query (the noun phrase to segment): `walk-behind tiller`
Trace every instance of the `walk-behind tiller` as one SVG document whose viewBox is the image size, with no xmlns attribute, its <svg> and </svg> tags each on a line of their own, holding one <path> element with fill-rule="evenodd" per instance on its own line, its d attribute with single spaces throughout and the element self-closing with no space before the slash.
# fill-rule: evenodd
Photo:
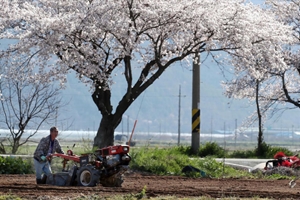
<svg viewBox="0 0 300 200">
<path fill-rule="evenodd" d="M 66 154 L 53 154 L 52 156 L 63 158 L 63 172 L 61 173 L 52 174 L 51 176 L 47 177 L 47 184 L 57 185 L 64 186 L 74 186 L 74 185 L 91 187 L 96 185 L 99 183 L 104 186 L 109 187 L 120 187 L 123 182 L 123 175 L 126 171 L 128 169 L 131 158 L 128 153 L 129 153 L 129 146 L 125 145 L 118 145 L 114 146 L 111 146 L 96 150 L 93 154 L 85 154 L 80 156 L 73 154 L 73 151 L 69 149 Z M 70 170 L 65 168 L 68 161 L 74 161 L 74 166 Z"/>
</svg>

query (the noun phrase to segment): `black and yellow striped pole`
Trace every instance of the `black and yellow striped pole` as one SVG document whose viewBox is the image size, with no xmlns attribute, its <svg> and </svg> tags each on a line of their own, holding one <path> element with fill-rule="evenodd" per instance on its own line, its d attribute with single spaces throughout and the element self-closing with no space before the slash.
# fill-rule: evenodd
<svg viewBox="0 0 300 200">
<path fill-rule="evenodd" d="M 192 151 L 195 155 L 198 151 L 200 146 L 200 56 L 199 52 L 197 52 L 194 59 L 193 66 L 192 94 L 192 128 L 191 147 Z"/>
<path fill-rule="evenodd" d="M 192 132 L 195 133 L 193 132 L 197 133 L 201 133 L 199 132 L 200 130 L 200 109 L 193 109 L 192 112 Z"/>
</svg>

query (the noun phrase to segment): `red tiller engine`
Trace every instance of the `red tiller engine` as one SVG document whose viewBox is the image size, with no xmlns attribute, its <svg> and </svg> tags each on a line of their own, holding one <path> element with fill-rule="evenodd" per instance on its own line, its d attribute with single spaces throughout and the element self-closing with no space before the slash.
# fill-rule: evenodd
<svg viewBox="0 0 300 200">
<path fill-rule="evenodd" d="M 295 168 L 299 169 L 300 167 L 300 159 L 298 157 L 298 153 L 297 155 L 289 156 L 286 155 L 282 152 L 278 152 L 274 155 L 274 159 L 273 160 L 269 160 L 267 161 L 264 169 L 267 170 L 272 169 L 276 167 L 282 167 Z"/>
<path fill-rule="evenodd" d="M 61 182 L 56 184 L 57 180 L 54 180 L 55 174 L 53 175 L 52 180 L 47 180 L 48 184 L 59 185 L 69 185 L 90 186 L 94 186 L 99 183 L 104 186 L 111 187 L 120 187 L 123 182 L 123 175 L 128 169 L 131 158 L 128 154 L 130 147 L 126 145 L 117 145 L 115 146 L 110 146 L 100 149 L 96 150 L 93 154 L 84 154 L 80 156 L 74 154 L 72 150 L 68 149 L 67 154 L 53 154 L 53 156 L 59 157 L 63 158 L 63 169 L 64 173 L 68 175 L 64 184 L 62 180 Z M 74 161 L 74 166 L 70 170 L 66 170 L 66 165 L 68 161 Z"/>
</svg>

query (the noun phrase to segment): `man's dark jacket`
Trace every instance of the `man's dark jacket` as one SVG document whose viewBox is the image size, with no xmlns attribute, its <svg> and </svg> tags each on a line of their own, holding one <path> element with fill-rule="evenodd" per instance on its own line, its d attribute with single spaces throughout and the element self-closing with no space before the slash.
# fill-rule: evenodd
<svg viewBox="0 0 300 200">
<path fill-rule="evenodd" d="M 42 138 L 37 147 L 34 153 L 34 159 L 38 160 L 40 162 L 46 162 L 41 159 L 41 156 L 47 156 L 49 150 L 51 137 L 50 138 L 50 134 L 48 137 Z M 62 150 L 60 145 L 57 139 L 54 139 L 54 142 L 51 154 L 55 153 L 55 152 L 59 153 L 64 154 L 64 151 Z"/>
</svg>

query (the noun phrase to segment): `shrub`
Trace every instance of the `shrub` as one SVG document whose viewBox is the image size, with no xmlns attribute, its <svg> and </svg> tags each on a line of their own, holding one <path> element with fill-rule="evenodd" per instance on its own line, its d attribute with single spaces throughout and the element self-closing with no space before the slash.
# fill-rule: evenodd
<svg viewBox="0 0 300 200">
<path fill-rule="evenodd" d="M 173 147 L 176 149 L 181 153 L 185 155 L 192 155 L 192 150 L 191 146 L 181 146 L 177 147 Z"/>
<path fill-rule="evenodd" d="M 33 173 L 33 171 L 32 164 L 28 161 L 21 159 L 23 158 L 17 157 L 0 157 L 0 174 L 28 174 Z"/>
<path fill-rule="evenodd" d="M 269 158 L 273 158 L 276 153 L 280 151 L 284 152 L 287 156 L 291 156 L 294 155 L 293 152 L 286 148 L 282 147 L 274 147 L 265 143 L 263 143 L 262 146 L 261 151 L 262 149 L 263 154 L 258 157 L 260 158 L 264 158 L 268 159 Z M 258 149 L 256 147 L 254 150 L 238 151 L 234 151 L 230 154 L 228 154 L 228 157 L 231 158 L 257 158 Z"/>
<path fill-rule="evenodd" d="M 198 151 L 198 156 L 203 157 L 211 156 L 216 157 L 217 157 L 221 158 L 225 156 L 225 150 L 216 143 L 214 142 L 208 142 L 204 145 L 200 146 L 199 153 Z"/>
<path fill-rule="evenodd" d="M 143 171 L 147 171 L 153 173 L 162 175 L 167 174 L 179 174 L 181 173 L 181 169 L 189 162 L 189 157 L 186 155 L 182 154 L 178 148 L 178 147 L 162 149 L 156 148 L 148 148 L 144 147 L 146 148 L 132 149 L 131 154 L 132 159 L 130 163 L 131 168 Z"/>
<path fill-rule="evenodd" d="M 266 158 L 273 158 L 273 157 L 277 152 L 281 151 L 285 153 L 285 155 L 290 156 L 294 155 L 294 153 L 288 149 L 283 147 L 273 147 L 269 145 L 267 145 L 268 147 L 266 153 Z"/>
<path fill-rule="evenodd" d="M 230 158 L 254 158 L 256 157 L 255 152 L 254 150 L 248 150 L 244 151 L 238 150 L 236 150 L 234 151 L 227 156 Z"/>
<path fill-rule="evenodd" d="M 264 158 L 273 158 L 276 153 L 280 151 L 284 152 L 287 156 L 289 156 L 293 155 L 293 152 L 286 148 L 282 147 L 276 147 L 269 145 L 264 142 L 263 142 L 261 146 L 260 153 L 260 155 L 258 151 L 260 150 L 256 147 L 254 150 L 255 157 Z M 257 156 L 258 155 L 260 156 Z"/>
</svg>

